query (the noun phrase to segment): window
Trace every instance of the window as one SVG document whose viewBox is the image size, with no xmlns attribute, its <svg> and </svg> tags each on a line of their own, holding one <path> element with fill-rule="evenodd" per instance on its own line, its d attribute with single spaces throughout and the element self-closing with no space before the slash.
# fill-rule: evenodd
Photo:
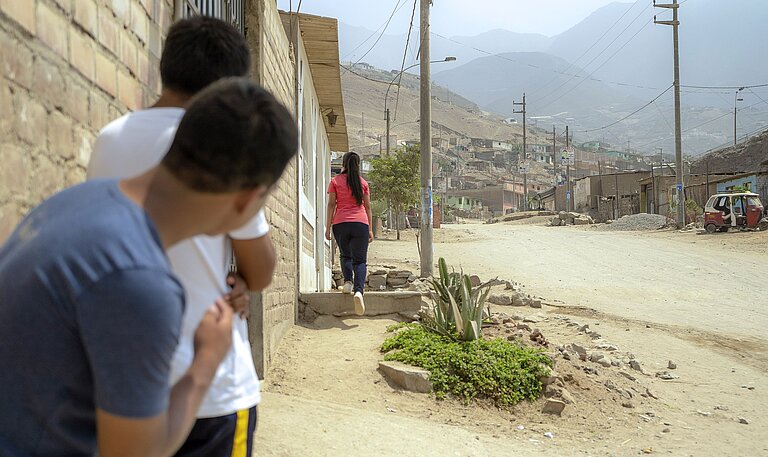
<svg viewBox="0 0 768 457">
<path fill-rule="evenodd" d="M 759 197 L 751 196 L 749 196 L 747 197 L 748 205 L 753 206 L 763 206 Z"/>
<path fill-rule="evenodd" d="M 244 8 L 245 0 L 176 0 L 177 18 L 185 18 L 197 15 L 202 15 L 214 17 L 228 22 L 238 29 L 241 33 L 245 34 L 245 12 Z"/>
</svg>

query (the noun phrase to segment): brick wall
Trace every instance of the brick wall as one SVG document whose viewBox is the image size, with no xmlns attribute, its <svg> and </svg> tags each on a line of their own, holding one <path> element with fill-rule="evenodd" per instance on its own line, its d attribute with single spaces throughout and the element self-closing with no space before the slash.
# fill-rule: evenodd
<svg viewBox="0 0 768 457">
<path fill-rule="evenodd" d="M 277 269 L 272 284 L 258 300 L 254 300 L 249 325 L 251 342 L 257 371 L 263 377 L 285 332 L 294 324 L 297 310 L 298 271 L 297 242 L 298 233 L 297 215 L 298 209 L 297 166 L 295 158 L 289 165 L 272 196 L 267 209 L 267 218 L 271 226 L 271 233 L 278 257 Z M 295 89 L 294 62 L 287 38 L 273 0 L 250 0 L 246 10 L 247 38 L 253 57 L 254 66 L 253 78 L 270 91 L 293 112 L 295 108 Z"/>
<path fill-rule="evenodd" d="M 0 0 L 0 165 L 0 242 L 4 241 L 23 215 L 42 200 L 58 190 L 83 181 L 94 137 L 102 126 L 128 110 L 140 108 L 157 96 L 160 88 L 158 68 L 163 36 L 172 20 L 173 0 Z"/>
</svg>

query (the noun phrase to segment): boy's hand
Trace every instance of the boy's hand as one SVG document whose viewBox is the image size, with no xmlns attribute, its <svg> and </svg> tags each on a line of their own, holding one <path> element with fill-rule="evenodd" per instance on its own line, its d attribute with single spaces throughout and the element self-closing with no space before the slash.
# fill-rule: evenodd
<svg viewBox="0 0 768 457">
<path fill-rule="evenodd" d="M 223 359 L 231 347 L 232 337 L 232 328 L 233 308 L 225 301 L 219 298 L 206 312 L 196 331 L 194 339 L 195 357 L 201 356 L 206 357 L 217 366 Z"/>
<path fill-rule="evenodd" d="M 231 288 L 230 293 L 222 297 L 222 298 L 228 302 L 233 309 L 235 313 L 244 319 L 247 318 L 250 312 L 250 303 L 251 295 L 247 284 L 243 278 L 237 273 L 230 273 L 227 278 L 227 283 Z"/>
</svg>

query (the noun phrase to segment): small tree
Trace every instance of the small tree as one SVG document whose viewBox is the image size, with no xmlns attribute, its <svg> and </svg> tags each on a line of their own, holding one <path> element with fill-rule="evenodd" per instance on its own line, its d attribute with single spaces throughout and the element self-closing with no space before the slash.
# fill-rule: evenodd
<svg viewBox="0 0 768 457">
<path fill-rule="evenodd" d="M 369 173 L 371 192 L 375 199 L 389 202 L 395 210 L 395 215 L 397 234 L 397 239 L 400 240 L 399 216 L 407 205 L 418 203 L 419 182 L 420 148 L 416 146 L 398 150 L 393 154 L 389 156 L 373 159 L 371 172 Z"/>
</svg>

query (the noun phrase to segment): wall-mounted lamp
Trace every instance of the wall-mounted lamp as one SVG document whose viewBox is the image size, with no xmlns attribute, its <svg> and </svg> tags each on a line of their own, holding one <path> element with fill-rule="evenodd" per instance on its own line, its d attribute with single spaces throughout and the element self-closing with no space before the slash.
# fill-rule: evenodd
<svg viewBox="0 0 768 457">
<path fill-rule="evenodd" d="M 327 113 L 325 113 L 325 115 L 328 121 L 329 126 L 331 127 L 335 127 L 338 116 L 334 112 L 333 108 L 329 108 Z"/>
</svg>

